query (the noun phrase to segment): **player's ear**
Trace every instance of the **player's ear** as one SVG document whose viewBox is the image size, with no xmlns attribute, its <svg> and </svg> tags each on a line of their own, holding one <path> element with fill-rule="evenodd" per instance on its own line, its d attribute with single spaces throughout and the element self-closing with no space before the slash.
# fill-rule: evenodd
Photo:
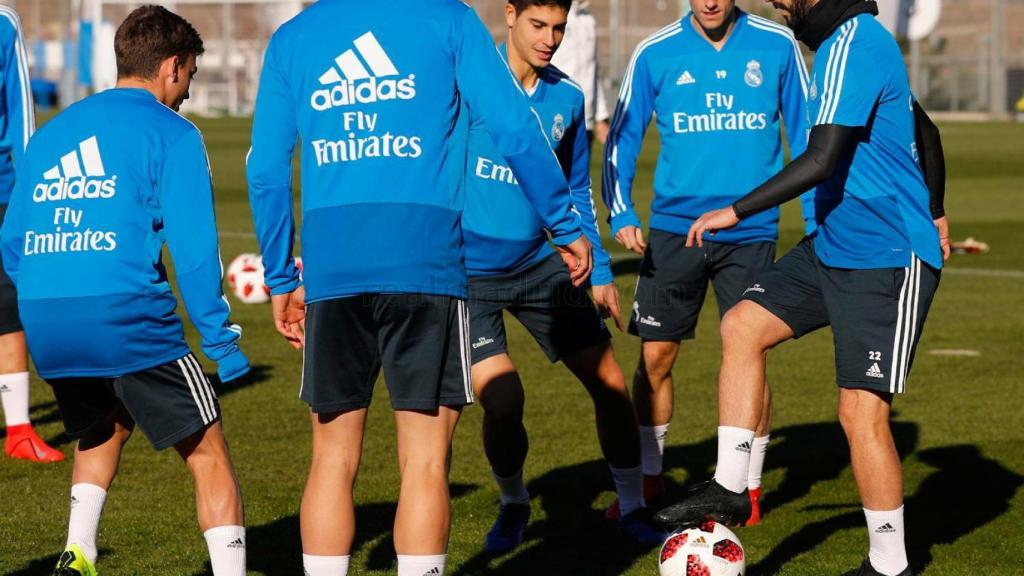
<svg viewBox="0 0 1024 576">
<path fill-rule="evenodd" d="M 506 2 L 505 7 L 505 11 L 506 23 L 509 28 L 512 28 L 518 15 L 517 11 L 514 5 L 510 2 Z"/>
</svg>

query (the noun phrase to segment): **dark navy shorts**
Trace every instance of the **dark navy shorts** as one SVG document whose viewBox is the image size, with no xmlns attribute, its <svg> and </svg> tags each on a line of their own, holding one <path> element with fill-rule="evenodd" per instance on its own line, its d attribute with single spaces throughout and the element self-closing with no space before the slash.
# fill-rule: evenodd
<svg viewBox="0 0 1024 576">
<path fill-rule="evenodd" d="M 3 335 L 23 331 L 18 309 L 16 290 L 11 280 L 2 266 L 2 253 L 0 253 L 0 335 Z M 0 225 L 2 225 L 8 206 L 7 204 L 0 204 Z"/>
</svg>

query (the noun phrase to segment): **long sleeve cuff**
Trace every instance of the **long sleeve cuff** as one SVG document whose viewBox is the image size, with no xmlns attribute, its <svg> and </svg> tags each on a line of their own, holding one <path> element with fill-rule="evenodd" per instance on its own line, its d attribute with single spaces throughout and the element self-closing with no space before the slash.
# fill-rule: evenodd
<svg viewBox="0 0 1024 576">
<path fill-rule="evenodd" d="M 635 226 L 642 229 L 642 224 L 634 211 L 630 209 L 616 216 L 610 218 L 610 224 L 613 238 L 618 232 L 618 231 L 627 226 Z"/>
<path fill-rule="evenodd" d="M 250 368 L 249 360 L 239 348 L 218 360 L 218 376 L 221 382 L 228 382 L 236 379 L 244 375 L 249 372 Z"/>
</svg>

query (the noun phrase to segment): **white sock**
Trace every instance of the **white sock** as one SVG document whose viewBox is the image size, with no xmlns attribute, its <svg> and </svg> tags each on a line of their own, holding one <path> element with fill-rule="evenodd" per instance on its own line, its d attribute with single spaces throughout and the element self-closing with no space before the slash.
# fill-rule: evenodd
<svg viewBox="0 0 1024 576">
<path fill-rule="evenodd" d="M 492 471 L 492 474 L 499 488 L 500 494 L 500 500 L 502 504 L 529 504 L 530 496 L 524 485 L 522 469 L 509 478 L 502 477 Z"/>
<path fill-rule="evenodd" d="M 84 555 L 91 563 L 95 563 L 98 554 L 96 542 L 98 526 L 107 494 L 106 490 L 94 484 L 78 483 L 71 486 L 71 502 L 68 532 L 67 545 L 76 544 L 81 548 Z"/>
<path fill-rule="evenodd" d="M 228 525 L 211 528 L 203 533 L 208 547 L 212 570 L 214 576 L 246 576 L 246 559 L 245 530 L 244 526 Z"/>
<path fill-rule="evenodd" d="M 875 511 L 864 509 L 869 537 L 869 557 L 872 567 L 877 571 L 887 576 L 894 576 L 906 569 L 909 565 L 905 545 L 904 516 L 904 507 L 900 505 L 898 509 L 890 511 Z"/>
<path fill-rule="evenodd" d="M 398 576 L 440 576 L 444 574 L 446 558 L 446 555 L 397 555 L 398 571 Z"/>
<path fill-rule="evenodd" d="M 766 435 L 762 437 L 755 437 L 752 443 L 752 448 L 750 454 L 750 459 L 748 471 L 747 484 L 748 489 L 752 490 L 760 488 L 763 468 L 767 449 L 769 443 L 770 435 Z"/>
<path fill-rule="evenodd" d="M 630 468 L 618 468 L 609 466 L 616 489 L 619 503 L 620 517 L 624 517 L 634 511 L 641 508 L 645 505 L 643 497 L 643 470 L 642 466 Z"/>
<path fill-rule="evenodd" d="M 350 555 L 340 556 L 319 556 L 303 554 L 302 556 L 305 576 L 347 576 L 350 558 Z"/>
<path fill-rule="evenodd" d="M 7 427 L 29 423 L 29 372 L 24 372 L 0 375 L 0 398 L 3 408 Z"/>
<path fill-rule="evenodd" d="M 718 426 L 718 457 L 716 470 L 714 478 L 720 485 L 735 493 L 742 493 L 746 487 L 752 444 L 755 432 L 751 430 L 726 426 Z"/>
<path fill-rule="evenodd" d="M 663 459 L 664 447 L 669 427 L 668 423 L 662 425 L 648 426 L 639 426 L 643 474 L 649 476 L 655 476 L 661 474 L 663 469 Z"/>
</svg>

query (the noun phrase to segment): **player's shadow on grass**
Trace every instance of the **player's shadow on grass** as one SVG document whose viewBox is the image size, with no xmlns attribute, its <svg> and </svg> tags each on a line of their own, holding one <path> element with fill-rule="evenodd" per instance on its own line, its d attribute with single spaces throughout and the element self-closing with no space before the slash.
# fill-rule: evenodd
<svg viewBox="0 0 1024 576">
<path fill-rule="evenodd" d="M 303 574 L 299 518 L 297 513 L 264 525 L 247 528 L 247 569 L 269 575 Z M 356 537 L 351 554 L 355 554 L 366 545 L 372 545 L 366 564 L 366 570 L 393 570 L 394 552 L 392 530 L 397 502 L 376 502 L 356 506 Z M 452 500 L 476 490 L 478 486 L 467 484 L 452 484 L 450 490 Z M 208 562 L 205 569 L 192 576 L 206 576 L 212 572 Z M 350 573 L 358 575 L 363 569 L 354 565 Z"/>
<path fill-rule="evenodd" d="M 920 573 L 932 563 L 932 547 L 938 544 L 950 544 L 993 521 L 1007 511 L 1017 491 L 1024 482 L 1024 477 L 1009 470 L 996 461 L 983 456 L 974 445 L 957 445 L 929 449 L 916 453 L 914 457 L 935 469 L 906 500 L 907 547 L 914 573 Z M 848 529 L 864 530 L 864 516 L 858 501 L 849 505 L 855 510 L 805 525 L 782 541 L 760 562 L 750 568 L 749 576 L 769 576 L 777 573 L 792 559 L 816 547 L 837 532 Z M 957 502 L 955 514 L 950 507 L 953 496 Z"/>
<path fill-rule="evenodd" d="M 55 567 L 60 554 L 54 554 L 33 560 L 26 566 L 19 570 L 5 573 L 4 576 L 38 576 L 51 574 Z"/>
<path fill-rule="evenodd" d="M 246 374 L 232 381 L 226 383 L 220 382 L 216 375 L 207 374 L 207 377 L 214 383 L 216 392 L 219 398 L 261 383 L 270 379 L 273 371 L 273 367 L 268 365 L 258 364 L 250 366 L 250 371 Z"/>
<path fill-rule="evenodd" d="M 642 261 L 641 256 L 632 254 L 619 256 L 612 261 L 611 269 L 613 276 L 617 277 L 623 275 L 635 276 L 639 273 Z"/>
</svg>

